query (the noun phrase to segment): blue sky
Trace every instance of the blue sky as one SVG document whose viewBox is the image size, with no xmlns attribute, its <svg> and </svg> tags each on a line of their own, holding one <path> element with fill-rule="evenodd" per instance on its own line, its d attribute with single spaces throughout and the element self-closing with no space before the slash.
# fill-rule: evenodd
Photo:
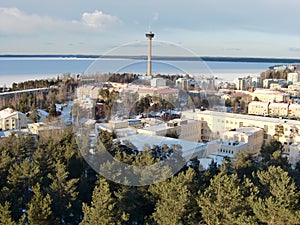
<svg viewBox="0 0 300 225">
<path fill-rule="evenodd" d="M 296 0 L 190 0 L 181 1 L 173 0 L 154 0 L 150 1 L 138 0 L 45 0 L 41 1 L 33 0 L 0 0 L 0 54 L 102 54 L 113 48 L 129 42 L 140 41 L 145 41 L 144 34 L 150 26 L 152 31 L 156 34 L 155 40 L 166 41 L 188 48 L 200 56 L 225 56 L 280 57 L 300 58 L 300 1 Z"/>
</svg>

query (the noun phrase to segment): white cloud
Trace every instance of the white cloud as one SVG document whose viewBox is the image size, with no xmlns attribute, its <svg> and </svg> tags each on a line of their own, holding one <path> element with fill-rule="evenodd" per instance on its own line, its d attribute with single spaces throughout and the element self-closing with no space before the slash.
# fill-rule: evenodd
<svg viewBox="0 0 300 225">
<path fill-rule="evenodd" d="M 0 33 L 9 35 L 10 34 L 32 34 L 32 32 L 43 30 L 47 27 L 51 27 L 56 26 L 56 28 L 59 24 L 59 21 L 56 21 L 49 17 L 37 15 L 35 14 L 28 14 L 22 11 L 17 8 L 0 8 Z"/>
<path fill-rule="evenodd" d="M 120 21 L 117 17 L 109 15 L 97 10 L 92 13 L 84 12 L 79 20 L 70 21 L 68 20 L 62 20 L 46 16 L 35 14 L 29 14 L 16 8 L 0 8 L 0 34 L 5 35 L 35 35 L 41 33 L 49 32 L 53 33 L 68 32 L 81 32 L 89 28 L 94 28 L 91 30 L 100 31 L 104 31 L 120 22 Z"/>
<path fill-rule="evenodd" d="M 109 26 L 116 25 L 114 24 L 120 23 L 120 21 L 118 17 L 106 14 L 103 13 L 103 12 L 96 10 L 94 12 L 90 13 L 86 12 L 82 14 L 82 23 L 89 27 L 93 28 L 97 28 L 104 29 L 108 27 Z"/>
</svg>

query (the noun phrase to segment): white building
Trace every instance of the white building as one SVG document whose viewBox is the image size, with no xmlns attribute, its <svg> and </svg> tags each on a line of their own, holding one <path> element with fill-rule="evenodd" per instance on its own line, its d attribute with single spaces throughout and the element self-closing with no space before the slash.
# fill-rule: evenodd
<svg viewBox="0 0 300 225">
<path fill-rule="evenodd" d="M 297 117 L 300 118 L 300 105 L 298 104 L 291 104 L 289 105 L 289 109 L 288 113 L 289 111 L 289 116 L 293 117 Z"/>
<path fill-rule="evenodd" d="M 206 144 L 195 142 L 166 137 L 149 135 L 143 134 L 138 134 L 126 137 L 125 137 L 118 139 L 121 143 L 126 144 L 127 140 L 131 143 L 140 151 L 144 150 L 145 145 L 152 147 L 155 145 L 159 146 L 166 145 L 170 147 L 172 145 L 179 145 L 181 146 L 182 156 L 187 160 L 188 160 L 195 157 L 203 157 L 205 153 L 206 148 Z"/>
<path fill-rule="evenodd" d="M 166 85 L 166 80 L 162 78 L 155 78 L 151 79 L 151 86 L 154 87 L 165 87 Z"/>
<path fill-rule="evenodd" d="M 291 133 L 294 127 L 300 130 L 300 121 L 278 118 L 272 118 L 268 117 L 237 114 L 221 112 L 213 111 L 198 111 L 194 112 L 190 110 L 182 112 L 182 117 L 186 119 L 192 119 L 201 121 L 201 133 L 203 141 L 209 141 L 220 138 L 222 133 L 226 132 L 226 131 L 243 127 L 256 127 L 264 129 L 264 141 L 271 141 L 276 133 L 275 128 L 282 125 L 283 130 L 283 134 L 279 137 L 279 141 L 283 143 L 291 143 Z"/>
<path fill-rule="evenodd" d="M 244 78 L 238 78 L 234 80 L 235 88 L 238 90 L 244 90 L 245 88 L 245 86 L 246 82 Z"/>
<path fill-rule="evenodd" d="M 298 161 L 299 163 L 300 159 L 300 143 L 294 143 L 289 146 L 289 154 L 288 158 L 290 163 L 291 163 L 293 167 L 295 167 Z"/>
<path fill-rule="evenodd" d="M 206 151 L 204 157 L 202 157 L 198 158 L 199 164 L 199 168 L 200 170 L 204 170 L 209 169 L 209 167 L 213 162 L 217 164 L 217 165 L 221 165 L 225 157 L 230 158 L 234 158 L 236 153 L 243 152 L 247 151 L 247 146 L 246 144 L 242 142 L 232 141 L 222 140 L 218 139 L 211 142 L 205 143 L 207 144 Z"/>
<path fill-rule="evenodd" d="M 263 144 L 263 133 L 264 135 L 263 129 L 255 127 L 240 127 L 242 128 L 237 128 L 233 130 L 229 131 L 227 131 L 221 134 L 221 139 L 226 140 L 233 142 L 245 143 L 247 150 L 252 152 L 255 153 L 259 152 Z"/>
<path fill-rule="evenodd" d="M 190 86 L 191 82 L 191 79 L 187 78 L 180 78 L 176 80 L 176 85 L 179 89 L 188 90 Z"/>
<path fill-rule="evenodd" d="M 11 130 L 18 129 L 27 128 L 27 119 L 26 115 L 20 112 L 10 108 L 6 108 L 6 109 L 0 111 L 0 130 Z"/>
<path fill-rule="evenodd" d="M 278 83 L 276 80 L 272 79 L 264 79 L 263 82 L 263 88 L 268 88 L 266 89 L 270 88 L 270 85 L 273 84 Z"/>
<path fill-rule="evenodd" d="M 295 72 L 296 73 L 288 73 L 287 76 L 287 82 L 290 84 L 294 84 L 300 81 L 300 77 L 299 73 Z"/>
<path fill-rule="evenodd" d="M 164 136 L 168 135 L 172 135 L 178 136 L 179 139 L 197 142 L 201 140 L 201 122 L 197 120 L 187 120 L 176 119 L 169 121 L 166 123 L 159 124 L 143 128 L 142 129 L 138 129 L 137 132 L 141 134 L 152 135 Z"/>
<path fill-rule="evenodd" d="M 207 156 L 209 157 L 210 154 L 222 154 L 223 157 L 227 156 L 228 157 L 233 158 L 235 154 L 242 152 L 244 152 L 248 150 L 247 145 L 243 142 L 226 140 L 220 139 L 219 139 L 206 143 L 207 144 L 206 151 Z"/>
<path fill-rule="evenodd" d="M 259 76 L 257 77 L 251 77 L 251 79 L 252 87 L 257 88 L 262 88 L 263 86 L 263 78 Z"/>
</svg>

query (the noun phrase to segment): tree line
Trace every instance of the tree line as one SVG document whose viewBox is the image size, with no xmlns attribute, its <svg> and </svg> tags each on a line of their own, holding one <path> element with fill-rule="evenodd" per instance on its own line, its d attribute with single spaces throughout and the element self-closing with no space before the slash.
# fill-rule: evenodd
<svg viewBox="0 0 300 225">
<path fill-rule="evenodd" d="M 40 225 L 55 224 L 191 224 L 299 224 L 300 218 L 299 188 L 300 184 L 299 167 L 292 169 L 285 158 L 281 156 L 281 146 L 276 142 L 264 147 L 259 157 L 254 157 L 245 153 L 237 155 L 235 160 L 225 159 L 221 167 L 212 162 L 208 170 L 200 171 L 198 160 L 193 160 L 173 176 L 159 183 L 143 186 L 129 186 L 115 183 L 97 174 L 86 162 L 80 152 L 74 133 L 70 129 L 63 132 L 60 136 L 41 138 L 31 135 L 23 137 L 15 134 L 1 141 L 0 150 L 0 224 L 36 224 Z M 141 166 L 150 165 L 166 158 L 176 151 L 176 146 L 147 146 L 147 150 L 139 153 L 133 145 L 114 142 L 114 135 L 103 131 L 98 138 L 116 159 L 134 165 Z M 106 165 L 107 171 L 115 165 Z M 110 174 L 115 177 L 119 174 Z"/>
</svg>

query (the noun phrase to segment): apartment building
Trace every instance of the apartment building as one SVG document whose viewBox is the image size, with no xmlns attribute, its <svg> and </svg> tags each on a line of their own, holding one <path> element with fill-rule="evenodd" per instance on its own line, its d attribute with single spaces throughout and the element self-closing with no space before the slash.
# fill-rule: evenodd
<svg viewBox="0 0 300 225">
<path fill-rule="evenodd" d="M 290 95 L 282 92 L 269 90 L 270 89 L 256 89 L 254 92 L 250 93 L 252 95 L 252 99 L 254 99 L 256 97 L 260 100 L 258 101 L 267 102 L 288 102 L 290 99 Z"/>
<path fill-rule="evenodd" d="M 280 118 L 274 118 L 259 116 L 248 115 L 228 113 L 224 112 L 210 111 L 209 110 L 203 111 L 198 111 L 194 112 L 190 110 L 182 112 L 182 118 L 187 119 L 201 120 L 201 137 L 202 141 L 210 141 L 221 138 L 221 134 L 227 131 L 239 128 L 246 127 L 255 127 L 263 129 L 264 133 L 264 141 L 269 141 L 273 139 L 276 132 L 276 128 L 281 125 L 284 133 L 279 137 L 279 141 L 283 143 L 289 143 L 293 142 L 291 138 L 291 133 L 294 128 L 300 129 L 300 121 L 284 119 Z"/>
<path fill-rule="evenodd" d="M 6 108 L 6 109 L 0 111 L 0 130 L 10 130 L 26 128 L 27 126 L 27 119 L 26 115 L 20 112 L 10 108 Z"/>
</svg>

